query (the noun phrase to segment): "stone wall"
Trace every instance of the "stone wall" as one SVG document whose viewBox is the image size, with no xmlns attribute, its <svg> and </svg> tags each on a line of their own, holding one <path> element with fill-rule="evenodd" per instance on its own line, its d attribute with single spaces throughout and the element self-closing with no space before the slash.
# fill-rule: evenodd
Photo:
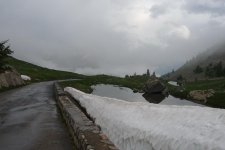
<svg viewBox="0 0 225 150">
<path fill-rule="evenodd" d="M 19 74 L 15 71 L 5 71 L 4 73 L 0 73 L 0 89 L 6 87 L 6 88 L 11 87 L 19 86 L 24 84 L 24 82 Z"/>
<path fill-rule="evenodd" d="M 57 103 L 59 107 L 63 117 L 66 123 L 74 142 L 76 149 L 83 150 L 117 150 L 117 149 L 112 142 L 108 139 L 106 135 L 103 134 L 100 128 L 96 125 L 95 125 L 93 121 L 86 116 L 84 112 L 80 109 L 80 105 L 78 107 L 76 102 L 72 102 L 77 100 L 72 99 L 66 95 L 59 85 L 56 83 L 54 87 L 55 87 L 55 91 Z"/>
</svg>

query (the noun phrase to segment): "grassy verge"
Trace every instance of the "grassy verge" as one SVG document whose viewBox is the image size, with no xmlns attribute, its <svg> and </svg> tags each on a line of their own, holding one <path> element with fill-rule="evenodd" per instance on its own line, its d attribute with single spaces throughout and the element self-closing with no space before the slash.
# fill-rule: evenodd
<svg viewBox="0 0 225 150">
<path fill-rule="evenodd" d="M 82 79 L 86 77 L 86 76 L 80 74 L 64 71 L 62 71 L 51 69 L 46 68 L 35 65 L 12 57 L 8 57 L 6 61 L 7 61 L 8 64 L 14 68 L 21 74 L 29 76 L 32 80 L 25 83 L 27 84 L 35 82 L 50 81 L 55 80 L 74 79 Z M 22 86 L 15 86 L 17 87 L 12 87 L 6 88 L 4 87 L 0 88 L 0 92 L 1 92 L 16 88 Z"/>
<path fill-rule="evenodd" d="M 208 100 L 206 104 L 213 107 L 218 108 L 225 108 L 225 92 L 216 92 L 214 96 L 208 99 Z"/>
<path fill-rule="evenodd" d="M 21 74 L 27 75 L 31 77 L 32 78 L 32 82 L 37 82 L 55 80 L 72 79 L 80 79 L 85 78 L 85 76 L 80 74 L 64 71 L 62 71 L 51 69 L 46 68 L 35 65 L 21 60 L 16 59 L 12 57 L 9 57 L 7 61 L 9 65 L 10 65 L 13 67 Z"/>
<path fill-rule="evenodd" d="M 70 86 L 68 87 L 73 87 L 87 93 L 91 93 L 92 91 L 91 87 L 92 85 L 101 84 L 111 84 L 120 86 L 127 87 L 134 90 L 142 90 L 145 82 L 148 80 L 148 77 L 140 76 L 128 78 L 123 78 L 111 76 L 103 75 L 98 75 L 94 76 L 87 77 L 83 80 L 71 81 L 65 81 L 60 83 L 61 86 L 65 87 Z"/>
<path fill-rule="evenodd" d="M 183 87 L 182 89 L 179 87 L 174 86 L 167 84 L 167 86 L 169 90 L 170 94 L 176 97 L 187 99 L 191 99 L 188 96 L 189 92 L 195 90 L 206 90 L 213 89 L 215 92 L 214 96 L 211 97 L 207 99 L 206 105 L 213 107 L 220 108 L 225 108 L 225 79 L 220 79 L 218 80 L 209 80 L 201 81 L 186 83 Z"/>
</svg>

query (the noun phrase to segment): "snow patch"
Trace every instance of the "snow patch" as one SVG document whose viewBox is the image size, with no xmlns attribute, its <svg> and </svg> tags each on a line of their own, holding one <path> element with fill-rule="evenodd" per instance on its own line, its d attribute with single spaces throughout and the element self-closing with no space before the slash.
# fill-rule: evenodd
<svg viewBox="0 0 225 150">
<path fill-rule="evenodd" d="M 118 148 L 122 150 L 156 150 L 160 149 L 165 150 L 191 150 L 189 149 L 208 150 L 215 149 L 220 150 L 225 149 L 225 110 L 205 107 L 191 106 L 160 105 L 148 103 L 149 102 L 129 102 L 112 98 L 102 97 L 90 94 L 87 94 L 73 88 L 69 87 L 64 89 L 69 93 L 85 107 L 87 111 L 92 117 L 96 119 L 96 124 L 100 125 L 103 131 Z"/>
<path fill-rule="evenodd" d="M 171 81 L 167 82 L 171 85 L 175 86 L 179 86 L 177 82 L 173 81 Z"/>
<path fill-rule="evenodd" d="M 29 76 L 25 75 L 21 75 L 21 78 L 26 81 L 30 81 L 31 79 Z"/>
</svg>

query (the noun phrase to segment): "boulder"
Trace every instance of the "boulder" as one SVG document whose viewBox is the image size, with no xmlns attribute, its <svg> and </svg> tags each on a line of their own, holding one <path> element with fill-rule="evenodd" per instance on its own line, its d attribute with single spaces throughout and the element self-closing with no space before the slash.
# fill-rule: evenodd
<svg viewBox="0 0 225 150">
<path fill-rule="evenodd" d="M 166 95 L 162 94 L 154 94 L 144 93 L 142 96 L 148 101 L 151 103 L 159 104 L 161 102 L 165 99 Z"/>
<path fill-rule="evenodd" d="M 192 99 L 202 102 L 206 103 L 207 102 L 207 98 L 208 98 L 212 97 L 215 93 L 216 92 L 212 89 L 208 89 L 210 90 L 198 90 L 190 91 L 189 95 L 191 99 Z"/>
<path fill-rule="evenodd" d="M 166 91 L 166 86 L 161 82 L 157 79 L 153 79 L 153 80 L 151 79 L 147 81 L 144 87 L 144 92 L 151 94 L 158 93 L 165 93 Z"/>
<path fill-rule="evenodd" d="M 4 73 L 0 73 L 0 89 L 4 87 L 10 87 L 22 85 L 24 84 L 24 82 L 18 73 L 14 70 L 12 71 L 5 71 Z"/>
</svg>

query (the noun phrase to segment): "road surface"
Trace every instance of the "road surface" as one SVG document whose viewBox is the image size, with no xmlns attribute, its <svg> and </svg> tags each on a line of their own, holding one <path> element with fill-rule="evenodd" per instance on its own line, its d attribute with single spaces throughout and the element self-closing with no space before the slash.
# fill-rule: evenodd
<svg viewBox="0 0 225 150">
<path fill-rule="evenodd" d="M 0 93 L 0 149 L 3 150 L 69 150 L 73 149 L 73 146 L 67 130 L 65 126 L 57 109 L 56 104 L 53 93 L 53 82 L 43 82 L 30 85 L 17 89 L 11 90 L 6 92 Z"/>
</svg>

